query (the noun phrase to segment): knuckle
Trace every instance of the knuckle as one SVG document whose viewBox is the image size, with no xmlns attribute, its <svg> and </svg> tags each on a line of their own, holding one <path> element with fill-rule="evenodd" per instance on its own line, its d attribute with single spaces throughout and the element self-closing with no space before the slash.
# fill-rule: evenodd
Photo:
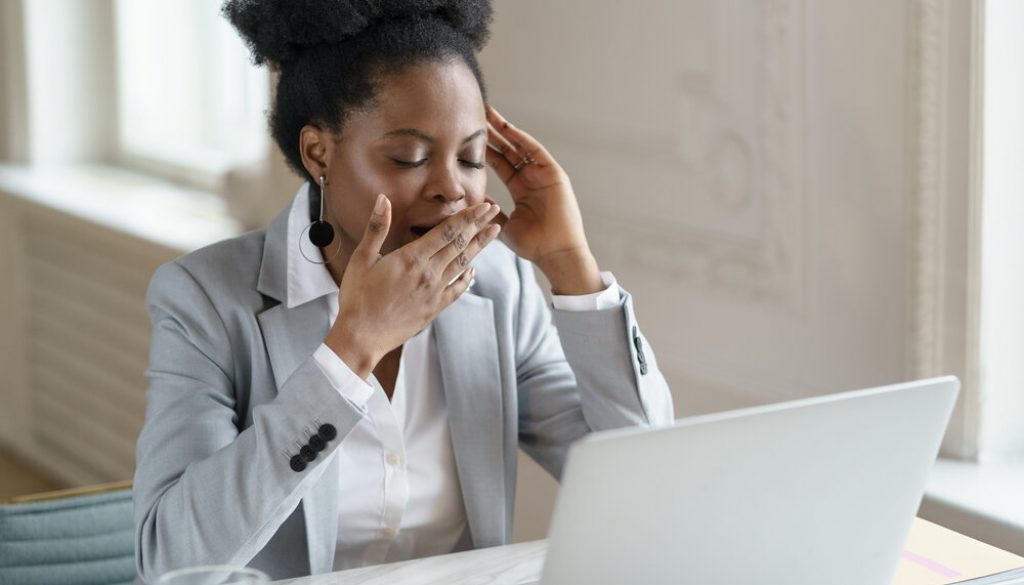
<svg viewBox="0 0 1024 585">
<path fill-rule="evenodd" d="M 381 232 L 384 228 L 383 222 L 378 219 L 372 219 L 368 224 L 368 228 L 371 233 L 377 233 Z"/>
<path fill-rule="evenodd" d="M 403 253 L 401 258 L 404 267 L 407 271 L 411 271 L 418 267 L 420 263 L 418 257 L 412 254 L 408 253 Z"/>
<path fill-rule="evenodd" d="M 428 289 L 432 287 L 434 280 L 432 272 L 428 270 L 424 270 L 420 272 L 418 282 L 418 288 L 424 289 Z"/>
<path fill-rule="evenodd" d="M 469 262 L 469 258 L 465 255 L 467 254 L 463 253 L 459 255 L 458 260 L 459 264 L 461 267 L 465 267 Z"/>
<path fill-rule="evenodd" d="M 445 242 L 451 242 L 456 236 L 456 231 L 454 227 L 449 224 L 445 226 L 445 228 L 442 233 L 442 236 Z"/>
<path fill-rule="evenodd" d="M 455 240 L 455 244 L 457 248 L 461 250 L 465 248 L 467 244 L 467 240 L 463 234 L 459 233 Z"/>
</svg>

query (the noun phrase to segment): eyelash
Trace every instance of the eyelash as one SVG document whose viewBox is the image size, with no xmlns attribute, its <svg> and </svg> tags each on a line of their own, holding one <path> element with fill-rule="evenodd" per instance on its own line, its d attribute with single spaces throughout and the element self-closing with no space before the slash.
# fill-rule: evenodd
<svg viewBox="0 0 1024 585">
<path fill-rule="evenodd" d="M 392 159 L 399 167 L 406 168 L 417 168 L 423 165 L 427 159 L 412 162 L 408 161 L 404 161 L 396 159 Z M 479 163 L 460 159 L 459 162 L 468 167 L 474 169 L 479 170 L 485 167 L 484 163 Z"/>
</svg>

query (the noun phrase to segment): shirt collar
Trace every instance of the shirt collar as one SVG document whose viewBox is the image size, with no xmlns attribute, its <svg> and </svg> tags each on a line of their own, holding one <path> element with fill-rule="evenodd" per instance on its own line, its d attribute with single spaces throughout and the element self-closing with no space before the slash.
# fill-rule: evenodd
<svg viewBox="0 0 1024 585">
<path fill-rule="evenodd" d="M 288 218 L 287 259 L 287 293 L 286 304 L 289 309 L 329 294 L 337 295 L 339 290 L 325 264 L 320 264 L 309 261 L 306 257 L 318 260 L 322 258 L 320 251 L 309 240 L 304 228 L 310 224 L 309 211 L 310 190 L 308 181 L 300 187 L 293 200 Z"/>
</svg>

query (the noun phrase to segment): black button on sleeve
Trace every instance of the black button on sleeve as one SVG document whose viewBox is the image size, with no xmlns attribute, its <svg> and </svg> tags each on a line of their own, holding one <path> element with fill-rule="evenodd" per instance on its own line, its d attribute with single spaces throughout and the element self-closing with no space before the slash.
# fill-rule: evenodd
<svg viewBox="0 0 1024 585">
<path fill-rule="evenodd" d="M 634 325 L 632 330 L 633 334 L 633 339 L 637 354 L 641 375 L 646 375 L 648 371 L 648 368 L 643 349 L 643 343 L 638 333 L 638 328 Z"/>
<path fill-rule="evenodd" d="M 337 430 L 333 425 L 329 424 L 324 424 L 319 427 L 318 433 L 319 437 L 325 441 L 331 441 L 337 437 Z"/>
<path fill-rule="evenodd" d="M 304 471 L 307 465 L 300 455 L 294 455 L 290 460 L 290 466 L 293 471 L 298 472 Z"/>
<path fill-rule="evenodd" d="M 299 454 L 305 462 L 311 462 L 317 458 L 317 452 L 311 447 L 307 445 L 300 448 Z"/>
<path fill-rule="evenodd" d="M 318 435 L 314 435 L 309 438 L 308 444 L 314 451 L 318 452 L 323 451 L 326 447 L 326 442 Z"/>
</svg>

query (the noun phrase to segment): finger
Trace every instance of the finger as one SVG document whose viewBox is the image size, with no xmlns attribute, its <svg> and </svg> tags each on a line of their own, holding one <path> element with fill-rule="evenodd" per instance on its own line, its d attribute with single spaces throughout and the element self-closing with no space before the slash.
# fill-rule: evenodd
<svg viewBox="0 0 1024 585">
<path fill-rule="evenodd" d="M 377 197 L 363 236 L 356 248 L 356 255 L 360 256 L 370 265 L 376 262 L 390 227 L 391 217 L 391 207 L 389 199 L 381 192 Z"/>
<path fill-rule="evenodd" d="M 488 149 L 497 153 L 504 157 L 510 162 L 521 160 L 520 147 L 511 143 L 488 121 Z"/>
<path fill-rule="evenodd" d="M 450 285 L 445 288 L 442 292 L 442 300 L 444 307 L 447 307 L 466 291 L 475 276 L 476 268 L 470 268 L 464 272 Z"/>
<path fill-rule="evenodd" d="M 482 203 L 469 207 L 454 214 L 435 226 L 420 238 L 411 244 L 417 248 L 417 253 L 422 254 L 424 258 L 430 258 L 446 247 L 455 240 L 467 223 L 479 222 L 479 227 L 483 227 L 487 224 L 482 218 L 489 214 L 493 205 L 487 202 Z"/>
<path fill-rule="evenodd" d="M 503 228 L 504 228 L 505 224 L 509 221 L 509 216 L 502 211 L 499 212 L 492 221 L 493 224 L 496 224 Z"/>
<path fill-rule="evenodd" d="M 489 148 L 486 152 L 486 156 L 487 164 L 493 169 L 495 173 L 502 182 L 507 184 L 511 179 L 515 175 L 516 171 L 511 163 L 501 154 Z"/>
<path fill-rule="evenodd" d="M 533 159 L 542 165 L 550 164 L 554 162 L 550 154 L 536 139 L 526 132 L 514 126 L 503 117 L 492 106 L 487 107 L 487 120 L 509 144 L 515 147 L 517 153 Z M 519 161 L 513 161 L 514 164 Z"/>
<path fill-rule="evenodd" d="M 499 210 L 498 214 L 492 219 L 491 223 L 500 226 L 503 230 L 498 234 L 502 241 L 506 241 L 504 228 L 506 223 L 509 221 L 509 216 L 503 211 Z M 496 201 L 488 195 L 485 195 L 485 200 L 494 204 L 494 205 L 498 205 Z"/>
<path fill-rule="evenodd" d="M 448 283 L 452 282 L 470 268 L 470 264 L 475 257 L 489 244 L 496 239 L 501 230 L 500 226 L 496 224 L 491 224 L 475 236 L 466 249 L 461 252 L 454 258 L 449 263 L 445 268 L 442 277 L 443 282 Z"/>
<path fill-rule="evenodd" d="M 501 230 L 498 235 L 504 243 L 508 244 L 504 228 L 506 223 L 509 221 L 509 216 L 504 213 L 505 212 L 500 212 L 493 221 L 494 224 L 499 226 Z"/>
<path fill-rule="evenodd" d="M 478 217 L 474 214 L 463 219 L 463 223 L 455 229 L 458 230 L 453 239 L 444 247 L 435 253 L 431 261 L 437 268 L 442 269 L 464 252 L 478 233 L 487 228 L 493 218 L 501 211 L 497 204 L 492 204 L 483 215 Z"/>
<path fill-rule="evenodd" d="M 511 142 L 497 130 L 491 122 L 488 122 L 489 141 L 488 145 L 487 154 L 497 154 L 507 163 L 511 173 L 513 174 L 517 171 L 525 164 L 537 162 L 534 156 L 538 149 L 529 150 L 522 144 L 518 142 Z"/>
<path fill-rule="evenodd" d="M 496 224 L 504 228 L 504 226 L 509 220 L 509 216 L 503 211 L 499 208 L 498 212 L 491 221 L 492 224 Z M 496 206 L 499 204 L 492 198 L 488 195 L 485 195 L 485 200 L 491 203 Z"/>
</svg>

